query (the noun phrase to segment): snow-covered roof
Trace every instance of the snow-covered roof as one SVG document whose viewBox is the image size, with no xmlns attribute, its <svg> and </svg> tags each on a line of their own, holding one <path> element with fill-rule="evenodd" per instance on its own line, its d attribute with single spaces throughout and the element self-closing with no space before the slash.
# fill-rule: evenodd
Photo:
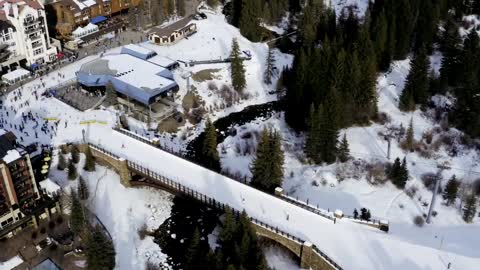
<svg viewBox="0 0 480 270">
<path fill-rule="evenodd" d="M 154 51 L 135 44 L 129 44 L 122 47 L 121 53 L 125 54 L 129 54 L 131 55 L 142 59 L 145 60 L 154 55 L 156 55 L 156 53 Z"/>
<path fill-rule="evenodd" d="M 9 81 L 13 81 L 24 76 L 26 76 L 30 75 L 30 72 L 22 68 L 19 68 L 2 76 L 2 78 Z"/>
<path fill-rule="evenodd" d="M 14 268 L 23 263 L 23 261 L 18 255 L 4 262 L 0 262 L 0 270 L 9 270 Z"/>
<path fill-rule="evenodd" d="M 4 162 L 9 163 L 10 163 L 20 158 L 22 158 L 21 157 L 20 153 L 16 150 L 9 150 L 6 155 L 2 158 Z"/>
<path fill-rule="evenodd" d="M 60 190 L 60 186 L 58 185 L 48 178 L 40 182 L 40 186 L 49 196 L 56 193 Z"/>
<path fill-rule="evenodd" d="M 86 8 L 90 7 L 96 4 L 97 3 L 93 0 L 73 0 L 73 2 L 77 5 L 80 10 L 82 10 Z"/>
<path fill-rule="evenodd" d="M 97 80 L 106 80 L 109 75 L 117 91 L 134 99 L 145 104 L 150 104 L 150 98 L 154 97 L 176 86 L 176 82 L 171 78 L 173 77 L 170 71 L 162 67 L 128 54 L 113 54 L 107 55 L 87 63 L 82 66 L 79 72 L 79 81 L 84 84 L 88 83 L 92 84 L 91 79 Z"/>
<path fill-rule="evenodd" d="M 159 66 L 167 68 L 176 64 L 177 64 L 177 61 L 158 55 L 148 59 L 149 62 L 159 65 Z"/>
</svg>

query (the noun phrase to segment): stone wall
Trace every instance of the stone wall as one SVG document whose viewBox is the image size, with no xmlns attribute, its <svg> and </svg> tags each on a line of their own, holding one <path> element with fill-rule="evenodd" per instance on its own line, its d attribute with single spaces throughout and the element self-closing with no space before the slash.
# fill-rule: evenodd
<svg viewBox="0 0 480 270">
<path fill-rule="evenodd" d="M 127 161 L 123 158 L 117 159 L 117 158 L 99 151 L 92 147 L 89 147 L 92 154 L 95 158 L 97 162 L 108 166 L 115 170 L 120 176 L 121 184 L 126 187 L 130 187 L 131 175 L 127 165 Z M 88 146 L 87 144 L 78 145 L 80 152 L 85 153 Z"/>
</svg>

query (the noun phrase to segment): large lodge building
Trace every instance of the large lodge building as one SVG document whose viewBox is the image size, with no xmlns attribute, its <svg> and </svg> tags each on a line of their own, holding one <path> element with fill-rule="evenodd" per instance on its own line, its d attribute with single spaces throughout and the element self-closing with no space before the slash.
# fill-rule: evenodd
<svg viewBox="0 0 480 270">
<path fill-rule="evenodd" d="M 86 25 L 91 21 L 97 21 L 105 18 L 114 16 L 125 12 L 132 7 L 137 7 L 142 0 L 60 0 L 49 4 L 52 7 L 56 21 L 54 26 L 60 37 L 69 37 L 71 34 L 77 27 Z"/>
</svg>

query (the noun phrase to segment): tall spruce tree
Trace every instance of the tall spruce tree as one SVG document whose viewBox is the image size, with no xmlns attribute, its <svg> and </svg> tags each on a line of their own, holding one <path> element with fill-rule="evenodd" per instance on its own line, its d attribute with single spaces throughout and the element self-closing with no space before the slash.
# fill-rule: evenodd
<svg viewBox="0 0 480 270">
<path fill-rule="evenodd" d="M 231 58 L 231 75 L 232 85 L 234 89 L 238 92 L 242 92 L 246 86 L 245 71 L 244 64 L 243 66 L 243 61 L 241 58 L 241 54 L 240 50 L 239 45 L 235 37 L 232 41 L 232 48 L 230 56 Z"/>
<path fill-rule="evenodd" d="M 207 118 L 205 130 L 205 135 L 202 146 L 202 154 L 201 161 L 203 165 L 210 169 L 218 172 L 220 169 L 220 161 L 217 149 L 217 135 L 215 127 L 211 121 Z"/>
<path fill-rule="evenodd" d="M 111 81 L 108 81 L 105 87 L 105 93 L 106 97 L 105 98 L 105 102 L 109 104 L 107 105 L 116 105 L 118 101 L 117 100 L 117 94 L 115 89 Z M 156 1 L 151 1 L 154 2 Z"/>
<path fill-rule="evenodd" d="M 454 204 L 455 201 L 457 197 L 458 189 L 460 185 L 460 182 L 457 180 L 455 175 L 453 175 L 449 180 L 446 186 L 445 187 L 443 194 L 443 197 L 446 202 L 446 204 L 447 206 L 453 204 Z"/>
<path fill-rule="evenodd" d="M 357 48 L 359 55 L 362 55 L 362 61 L 360 61 L 360 65 L 362 68 L 362 75 L 354 96 L 354 100 L 356 104 L 356 112 L 353 113 L 356 117 L 357 123 L 364 124 L 368 122 L 378 111 L 377 105 L 376 84 L 376 61 L 372 43 L 369 36 L 368 25 L 364 25 L 362 30 L 360 32 L 357 44 Z"/>
<path fill-rule="evenodd" d="M 342 163 L 347 161 L 350 157 L 349 145 L 346 136 L 345 132 L 344 135 L 340 144 L 338 148 L 338 157 L 339 159 Z"/>
<path fill-rule="evenodd" d="M 78 198 L 81 200 L 87 200 L 89 197 L 89 189 L 87 184 L 86 183 L 84 178 L 80 176 L 79 179 L 78 185 L 77 186 L 77 190 Z"/>
<path fill-rule="evenodd" d="M 477 204 L 477 200 L 474 193 L 471 193 L 466 199 L 464 208 L 463 209 L 463 218 L 465 222 L 470 223 L 472 222 L 474 217 L 475 217 Z"/>
<path fill-rule="evenodd" d="M 261 10 L 260 1 L 254 0 L 242 0 L 241 11 L 239 26 L 241 34 L 253 42 L 257 42 L 261 40 L 262 29 L 260 26 L 260 18 L 259 13 Z"/>
<path fill-rule="evenodd" d="M 203 259 L 202 254 L 198 251 L 200 251 L 200 233 L 198 229 L 199 228 L 195 228 L 194 232 L 189 244 L 187 251 L 185 255 L 185 265 L 184 269 L 187 270 L 191 270 L 198 269 L 198 262 Z"/>
<path fill-rule="evenodd" d="M 415 55 L 411 63 L 411 67 L 408 76 L 407 75 L 405 86 L 400 97 L 400 101 L 399 105 L 400 109 L 406 111 L 410 111 L 415 110 L 415 104 L 419 104 L 425 106 L 427 102 L 428 91 L 429 83 L 428 77 L 429 67 L 429 61 L 424 48 L 420 48 Z"/>
<path fill-rule="evenodd" d="M 454 87 L 458 85 L 461 80 L 462 75 L 461 60 L 462 49 L 461 48 L 462 45 L 457 24 L 455 23 L 453 18 L 449 17 L 446 24 L 444 33 L 442 39 L 442 45 L 441 49 L 443 54 L 440 71 L 441 75 L 441 82 L 443 87 L 447 87 L 449 86 Z"/>
<path fill-rule="evenodd" d="M 67 166 L 65 158 L 61 152 L 58 153 L 59 159 L 57 166 L 57 169 L 63 171 Z"/>
<path fill-rule="evenodd" d="M 97 270 L 113 270 L 115 267 L 115 257 L 116 253 L 112 242 L 98 226 L 91 233 L 88 238 L 86 250 L 86 254 L 88 269 Z"/>
<path fill-rule="evenodd" d="M 413 118 L 410 119 L 409 125 L 407 129 L 406 136 L 404 143 L 406 150 L 413 152 L 414 148 L 414 135 L 413 122 Z"/>
<path fill-rule="evenodd" d="M 75 165 L 72 160 L 73 159 L 69 159 L 68 166 L 68 179 L 71 180 L 75 180 L 78 176 L 77 169 Z"/>
<path fill-rule="evenodd" d="M 320 134 L 320 118 L 319 120 L 320 115 L 315 109 L 314 105 L 311 104 L 309 117 L 308 124 L 308 128 L 306 136 L 305 150 L 306 156 L 316 163 L 320 163 L 321 161 L 319 153 L 320 146 L 320 142 L 319 138 Z"/>
<path fill-rule="evenodd" d="M 409 175 L 407 166 L 406 162 L 406 158 L 404 158 L 402 162 L 399 161 L 401 160 L 397 157 L 394 162 L 390 169 L 389 173 L 389 177 L 393 184 L 402 190 L 405 186 L 407 181 L 408 181 Z"/>
<path fill-rule="evenodd" d="M 77 164 L 79 162 L 80 158 L 80 153 L 78 147 L 79 146 L 73 145 L 72 144 L 71 151 L 71 159 L 73 162 L 73 163 Z"/>
<path fill-rule="evenodd" d="M 85 153 L 86 157 L 85 162 L 83 169 L 87 171 L 91 172 L 95 171 L 95 158 L 94 158 L 92 153 L 89 147 L 88 146 Z"/>
<path fill-rule="evenodd" d="M 279 134 L 275 131 L 267 131 L 265 128 L 262 132 L 259 143 L 258 143 L 256 156 L 253 161 L 251 166 L 252 176 L 251 184 L 255 187 L 266 192 L 273 193 L 276 187 L 281 186 L 283 177 L 283 169 L 284 159 L 283 152 L 281 148 L 281 139 Z"/>
<path fill-rule="evenodd" d="M 336 113 L 332 108 L 331 110 L 331 105 L 321 105 L 318 110 L 319 118 L 319 137 L 318 135 L 319 143 L 319 148 L 320 160 L 323 162 L 330 163 L 334 162 L 337 154 L 337 150 L 338 132 L 337 123 L 333 119 L 332 113 Z"/>
<path fill-rule="evenodd" d="M 70 193 L 71 200 L 70 227 L 70 228 L 75 235 L 76 235 L 80 234 L 83 230 L 85 226 L 86 223 L 84 209 L 75 191 L 72 189 Z"/>
<path fill-rule="evenodd" d="M 266 66 L 264 74 L 264 82 L 267 84 L 271 84 L 272 82 L 272 77 L 274 76 L 275 58 L 275 57 L 271 48 L 269 46 L 269 49 L 266 62 Z"/>
</svg>

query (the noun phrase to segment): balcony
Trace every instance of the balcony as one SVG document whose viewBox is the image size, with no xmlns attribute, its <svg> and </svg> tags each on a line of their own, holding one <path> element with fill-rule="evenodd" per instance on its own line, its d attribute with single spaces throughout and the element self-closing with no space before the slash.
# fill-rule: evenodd
<svg viewBox="0 0 480 270">
<path fill-rule="evenodd" d="M 40 42 L 35 42 L 33 43 L 32 44 L 32 48 L 34 49 L 42 46 L 43 44 Z"/>
<path fill-rule="evenodd" d="M 27 29 L 25 30 L 25 34 L 29 35 L 30 34 L 36 32 L 41 32 L 42 30 L 43 29 L 39 27 L 35 27 L 33 28 Z"/>
</svg>

